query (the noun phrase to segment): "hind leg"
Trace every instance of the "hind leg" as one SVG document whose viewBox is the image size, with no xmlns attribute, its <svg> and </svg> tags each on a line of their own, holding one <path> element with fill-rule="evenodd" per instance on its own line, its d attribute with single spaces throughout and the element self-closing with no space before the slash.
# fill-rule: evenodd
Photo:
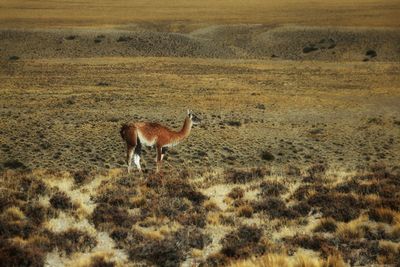
<svg viewBox="0 0 400 267">
<path fill-rule="evenodd" d="M 133 153 L 135 149 L 136 148 L 130 145 L 128 145 L 127 148 L 127 154 L 126 156 L 127 170 L 129 174 L 131 170 L 131 166 Z"/>
</svg>

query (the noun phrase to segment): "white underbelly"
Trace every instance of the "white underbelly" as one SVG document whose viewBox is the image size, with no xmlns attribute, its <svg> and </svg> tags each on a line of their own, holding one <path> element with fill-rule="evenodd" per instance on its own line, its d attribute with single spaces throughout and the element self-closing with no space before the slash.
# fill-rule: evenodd
<svg viewBox="0 0 400 267">
<path fill-rule="evenodd" d="M 152 139 L 147 139 L 139 132 L 138 131 L 138 136 L 141 143 L 145 146 L 154 146 L 156 142 L 156 138 L 155 137 Z"/>
</svg>

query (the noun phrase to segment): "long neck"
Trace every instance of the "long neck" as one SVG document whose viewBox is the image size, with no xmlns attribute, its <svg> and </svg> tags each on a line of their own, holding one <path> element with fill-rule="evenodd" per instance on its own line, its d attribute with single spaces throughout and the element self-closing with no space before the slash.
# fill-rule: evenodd
<svg viewBox="0 0 400 267">
<path fill-rule="evenodd" d="M 192 122 L 187 116 L 184 121 L 183 127 L 182 128 L 179 132 L 182 137 L 185 138 L 189 136 L 190 134 L 190 133 L 192 126 Z"/>
<path fill-rule="evenodd" d="M 184 121 L 184 123 L 180 131 L 176 132 L 175 140 L 173 140 L 177 143 L 181 141 L 189 136 L 191 131 L 192 125 L 193 124 L 191 120 L 187 117 L 186 117 Z"/>
</svg>

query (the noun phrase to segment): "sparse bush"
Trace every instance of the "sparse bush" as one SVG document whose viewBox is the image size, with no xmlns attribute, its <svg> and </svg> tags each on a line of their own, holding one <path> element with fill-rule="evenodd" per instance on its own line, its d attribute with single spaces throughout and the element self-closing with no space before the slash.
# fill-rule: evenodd
<svg viewBox="0 0 400 267">
<path fill-rule="evenodd" d="M 238 216 L 242 217 L 251 218 L 253 214 L 254 210 L 253 209 L 250 205 L 243 205 L 238 208 Z"/>
<path fill-rule="evenodd" d="M 269 197 L 271 198 L 265 198 L 261 200 L 257 201 L 253 203 L 254 210 L 257 212 L 261 212 L 261 211 L 265 212 L 270 216 L 273 218 L 281 218 L 294 219 L 298 217 L 299 217 L 299 213 L 298 213 L 292 209 L 288 208 L 287 207 L 285 203 L 279 198 L 273 197 Z"/>
<path fill-rule="evenodd" d="M 56 192 L 50 199 L 49 201 L 53 208 L 63 210 L 72 209 L 73 205 L 72 206 L 71 198 L 64 192 Z"/>
<path fill-rule="evenodd" d="M 15 55 L 11 56 L 9 58 L 10 61 L 15 61 L 20 59 L 20 57 Z"/>
<path fill-rule="evenodd" d="M 7 240 L 0 239 L 0 262 L 6 266 L 31 267 L 39 267 L 44 266 L 45 260 L 45 252 L 33 246 L 28 243 L 26 244 L 19 242 L 11 242 Z"/>
<path fill-rule="evenodd" d="M 13 169 L 25 169 L 27 168 L 23 163 L 18 160 L 9 160 L 3 163 L 4 168 Z"/>
<path fill-rule="evenodd" d="M 236 127 L 240 127 L 242 124 L 240 121 L 230 120 L 226 121 L 225 120 L 225 124 L 229 126 Z"/>
<path fill-rule="evenodd" d="M 244 190 L 242 188 L 238 187 L 234 187 L 227 196 L 233 199 L 243 198 L 244 194 Z"/>
<path fill-rule="evenodd" d="M 374 50 L 371 49 L 367 50 L 365 55 L 371 57 L 372 58 L 377 56 L 377 52 Z"/>
<path fill-rule="evenodd" d="M 130 215 L 126 209 L 121 208 L 104 203 L 99 203 L 94 210 L 91 217 L 91 220 L 97 228 L 102 228 L 108 225 L 114 225 L 129 228 L 137 221 L 136 217 Z"/>
<path fill-rule="evenodd" d="M 187 180 L 177 178 L 175 179 L 167 179 L 167 180 L 164 186 L 170 196 L 174 196 L 182 198 L 183 197 L 188 199 L 197 205 L 203 203 L 207 198 L 205 195 L 198 191 L 191 185 L 189 184 Z"/>
<path fill-rule="evenodd" d="M 263 245 L 259 243 L 261 239 L 263 233 L 262 229 L 256 227 L 248 226 L 242 226 L 236 231 L 234 231 L 226 235 L 221 241 L 222 248 L 221 253 L 229 257 L 234 258 L 246 258 L 250 256 L 255 256 L 263 254 L 267 250 Z"/>
<path fill-rule="evenodd" d="M 254 169 L 246 170 L 230 169 L 225 172 L 225 178 L 228 183 L 245 183 L 260 179 L 264 177 L 265 176 L 270 174 L 270 171 L 264 168 L 252 168 Z"/>
<path fill-rule="evenodd" d="M 117 42 L 127 42 L 133 39 L 131 38 L 133 37 L 125 36 L 120 36 L 117 40 Z"/>
<path fill-rule="evenodd" d="M 331 218 L 325 218 L 327 219 L 322 219 L 314 230 L 314 232 L 335 232 L 337 228 L 336 222 Z"/>
<path fill-rule="evenodd" d="M 374 209 L 370 209 L 368 212 L 369 219 L 374 221 L 387 223 L 388 224 L 393 224 L 395 220 L 394 214 L 392 210 L 384 208 L 372 208 Z"/>
<path fill-rule="evenodd" d="M 172 236 L 166 238 L 162 240 L 147 240 L 140 244 L 137 244 L 131 247 L 129 251 L 129 257 L 133 260 L 145 260 L 150 263 L 157 266 L 179 266 L 181 262 L 185 259 L 187 248 L 185 245 L 180 243 L 180 240 L 176 239 Z"/>
<path fill-rule="evenodd" d="M 115 262 L 111 261 L 107 259 L 103 256 L 96 255 L 91 258 L 90 267 L 112 267 L 116 266 Z"/>
<path fill-rule="evenodd" d="M 67 40 L 74 40 L 78 37 L 75 35 L 70 35 L 64 38 Z"/>
<path fill-rule="evenodd" d="M 291 165 L 287 167 L 287 169 L 286 174 L 292 176 L 300 176 L 301 174 L 300 168 Z"/>
<path fill-rule="evenodd" d="M 323 164 L 316 164 L 307 169 L 307 173 L 309 177 L 306 177 L 311 181 L 315 181 L 316 179 L 320 179 L 322 175 L 324 175 L 327 169 L 327 166 Z"/>
<path fill-rule="evenodd" d="M 214 253 L 209 256 L 204 263 L 200 264 L 200 267 L 214 267 L 223 266 L 227 265 L 230 260 L 229 259 L 227 256 L 221 253 Z"/>
<path fill-rule="evenodd" d="M 64 232 L 59 233 L 55 235 L 55 243 L 58 248 L 65 251 L 67 255 L 69 255 L 74 252 L 85 252 L 89 251 L 96 246 L 97 240 L 86 232 L 76 229 L 72 228 Z"/>
<path fill-rule="evenodd" d="M 302 51 L 304 52 L 302 53 L 309 53 L 315 51 L 316 51 L 319 49 L 312 44 L 309 45 L 304 47 Z"/>
<path fill-rule="evenodd" d="M 82 184 L 89 178 L 90 172 L 89 170 L 85 169 L 83 170 L 75 171 L 73 174 L 73 178 L 76 184 Z"/>
<path fill-rule="evenodd" d="M 329 240 L 322 237 L 323 236 L 316 235 L 312 236 L 304 235 L 297 235 L 287 240 L 291 243 L 302 247 L 308 249 L 321 252 L 325 257 L 329 255 L 334 255 L 338 252 L 337 251 L 333 242 L 333 240 Z"/>
<path fill-rule="evenodd" d="M 266 150 L 265 150 L 261 152 L 261 158 L 266 161 L 273 161 L 275 159 L 274 155 L 270 152 Z"/>
<path fill-rule="evenodd" d="M 327 193 L 329 194 L 319 192 L 312 196 L 308 200 L 308 204 L 314 207 L 319 207 L 326 218 L 327 217 L 331 217 L 338 221 L 348 222 L 349 221 L 355 219 L 360 215 L 361 211 L 366 205 L 358 199 L 351 195 L 343 194 Z"/>
<path fill-rule="evenodd" d="M 273 196 L 276 197 L 280 196 L 288 191 L 287 187 L 280 183 L 276 181 L 265 181 L 260 184 L 261 192 L 259 195 L 262 197 L 269 197 Z"/>
</svg>

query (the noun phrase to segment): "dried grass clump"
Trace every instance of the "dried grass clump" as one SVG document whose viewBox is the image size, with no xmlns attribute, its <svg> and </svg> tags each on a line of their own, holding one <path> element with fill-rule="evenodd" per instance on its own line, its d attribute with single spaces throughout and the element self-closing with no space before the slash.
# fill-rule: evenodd
<svg viewBox="0 0 400 267">
<path fill-rule="evenodd" d="M 398 242 L 394 243 L 393 242 L 381 241 L 379 244 L 379 255 L 377 258 L 378 263 L 387 265 L 400 266 L 400 246 Z"/>
<path fill-rule="evenodd" d="M 285 239 L 288 243 L 294 245 L 295 247 L 299 246 L 308 249 L 321 252 L 323 256 L 334 255 L 338 253 L 335 247 L 336 247 L 334 241 L 335 240 L 327 239 L 319 235 L 307 236 L 309 235 L 296 235 L 293 237 Z"/>
<path fill-rule="evenodd" d="M 33 245 L 22 240 L 15 240 L 11 241 L 3 239 L 0 239 L 0 261 L 1 265 L 5 266 L 32 267 L 39 267 L 44 266 L 45 260 L 45 251 L 42 250 Z"/>
<path fill-rule="evenodd" d="M 116 266 L 116 263 L 113 261 L 112 261 L 106 257 L 101 255 L 95 255 L 90 259 L 90 263 L 89 267 L 112 267 Z"/>
<path fill-rule="evenodd" d="M 276 181 L 265 181 L 260 184 L 261 193 L 260 194 L 261 197 L 270 197 L 275 196 L 273 197 L 278 197 L 288 191 L 288 188 L 282 184 Z"/>
<path fill-rule="evenodd" d="M 73 207 L 73 203 L 72 205 L 71 198 L 64 192 L 56 192 L 50 199 L 49 201 L 52 207 L 56 209 L 66 210 L 74 208 Z"/>
<path fill-rule="evenodd" d="M 269 198 L 265 198 L 261 200 L 253 202 L 253 207 L 255 212 L 264 212 L 268 214 L 272 218 L 278 218 L 294 219 L 299 217 L 300 215 L 299 213 L 291 208 L 287 207 L 284 201 L 279 198 L 275 197 L 271 197 Z"/>
<path fill-rule="evenodd" d="M 316 182 L 321 181 L 327 169 L 327 166 L 323 164 L 315 164 L 306 170 L 307 176 L 303 178 L 303 182 L 309 182 L 313 183 Z"/>
<path fill-rule="evenodd" d="M 336 231 L 337 227 L 336 221 L 334 219 L 330 218 L 324 218 L 326 219 L 321 219 L 321 220 L 318 225 L 314 228 L 314 232 L 327 232 L 332 233 Z"/>
<path fill-rule="evenodd" d="M 58 249 L 64 251 L 68 256 L 74 252 L 85 252 L 89 251 L 94 248 L 97 244 L 96 238 L 83 231 L 76 229 L 72 228 L 62 232 L 54 235 L 54 242 Z"/>
<path fill-rule="evenodd" d="M 170 197 L 175 197 L 186 198 L 193 202 L 194 204 L 198 205 L 203 203 L 207 198 L 205 195 L 198 191 L 197 191 L 193 185 L 189 184 L 188 180 L 185 180 L 180 178 L 176 178 L 174 179 L 167 179 L 165 182 L 164 186 L 167 193 Z"/>
<path fill-rule="evenodd" d="M 160 240 L 151 239 L 147 239 L 139 243 L 132 243 L 132 245 L 129 249 L 129 255 L 132 260 L 143 260 L 151 264 L 158 266 L 179 266 L 185 259 L 190 249 L 195 248 L 200 249 L 211 242 L 210 240 L 195 228 L 184 228 Z"/>
<path fill-rule="evenodd" d="M 364 202 L 358 198 L 354 196 L 349 194 L 329 193 L 322 193 L 318 191 L 308 199 L 308 204 L 314 207 L 318 207 L 324 215 L 326 217 L 331 217 L 338 221 L 347 222 L 356 219 L 361 213 L 361 212 L 366 206 Z"/>
<path fill-rule="evenodd" d="M 75 184 L 80 185 L 81 185 L 88 181 L 91 176 L 91 174 L 89 170 L 85 169 L 81 170 L 79 170 L 72 173 L 72 177 L 73 177 Z"/>
<path fill-rule="evenodd" d="M 222 246 L 221 253 L 226 256 L 232 258 L 246 258 L 252 256 L 256 256 L 265 253 L 266 247 L 260 242 L 263 234 L 263 230 L 254 226 L 241 226 L 237 230 L 227 234 L 224 238 L 220 241 Z"/>
<path fill-rule="evenodd" d="M 343 267 L 347 266 L 340 255 L 335 255 L 329 256 L 326 260 L 310 256 L 311 255 L 297 253 L 293 256 L 289 256 L 284 254 L 267 254 L 260 257 L 251 259 L 233 262 L 228 266 L 233 267 Z"/>
<path fill-rule="evenodd" d="M 234 187 L 230 192 L 228 195 L 228 197 L 233 198 L 231 199 L 236 199 L 243 198 L 245 193 L 245 192 L 242 188 L 238 187 Z"/>
<path fill-rule="evenodd" d="M 260 168 L 255 168 L 247 170 L 234 169 L 230 169 L 225 171 L 225 178 L 226 182 L 231 183 L 241 183 L 241 184 L 250 182 L 261 179 L 266 176 L 270 175 L 270 171 L 267 169 L 259 167 Z"/>
<path fill-rule="evenodd" d="M 96 206 L 91 216 L 91 220 L 96 227 L 100 229 L 106 229 L 113 225 L 122 227 L 129 228 L 137 221 L 136 217 L 129 214 L 127 209 L 121 208 L 104 203 L 101 203 Z"/>
<path fill-rule="evenodd" d="M 393 224 L 395 221 L 396 216 L 395 212 L 389 209 L 383 208 L 372 208 L 374 209 L 370 209 L 368 212 L 369 219 L 377 222 L 381 222 L 389 224 Z"/>
<path fill-rule="evenodd" d="M 253 208 L 249 205 L 244 205 L 239 207 L 237 213 L 239 217 L 242 217 L 251 218 L 254 212 Z"/>
</svg>

